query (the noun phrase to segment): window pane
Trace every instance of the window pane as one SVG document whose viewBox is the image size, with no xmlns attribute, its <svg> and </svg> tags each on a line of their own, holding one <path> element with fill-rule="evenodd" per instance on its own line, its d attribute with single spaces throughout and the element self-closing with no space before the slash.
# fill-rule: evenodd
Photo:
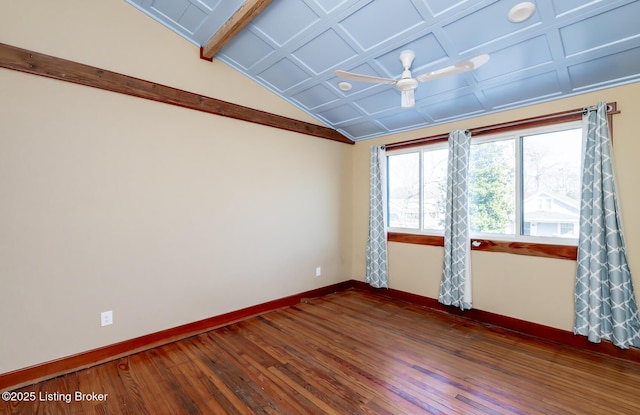
<svg viewBox="0 0 640 415">
<path fill-rule="evenodd" d="M 528 225 L 523 228 L 523 235 L 551 237 L 561 237 L 578 238 L 580 183 L 580 166 L 582 130 L 579 128 L 568 130 L 522 137 L 523 155 L 523 220 Z"/>
<path fill-rule="evenodd" d="M 419 152 L 405 154 L 395 155 L 388 156 L 388 204 L 389 226 L 391 227 L 419 229 L 420 196 L 419 189 Z"/>
<path fill-rule="evenodd" d="M 429 230 L 435 230 L 442 231 L 444 230 L 447 177 L 448 149 L 443 149 L 427 151 L 423 152 L 423 164 L 424 168 L 423 177 L 424 181 L 423 186 L 424 198 L 423 221 L 423 228 Z"/>
<path fill-rule="evenodd" d="M 471 146 L 470 163 L 469 199 L 470 227 L 472 232 L 507 234 L 515 234 L 515 158 L 514 139 L 475 144 Z"/>
</svg>

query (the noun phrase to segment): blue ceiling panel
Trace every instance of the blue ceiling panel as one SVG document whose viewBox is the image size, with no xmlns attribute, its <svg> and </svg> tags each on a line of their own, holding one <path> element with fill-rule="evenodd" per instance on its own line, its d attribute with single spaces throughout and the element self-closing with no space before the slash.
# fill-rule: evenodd
<svg viewBox="0 0 640 415">
<path fill-rule="evenodd" d="M 125 0 L 130 4 L 195 44 L 200 46 L 207 42 L 214 34 L 244 2 L 244 0 L 207 1 L 197 0 Z"/>
<path fill-rule="evenodd" d="M 491 53 L 491 65 L 486 65 L 479 68 L 473 72 L 473 76 L 480 81 L 483 81 L 507 74 L 520 72 L 526 69 L 535 68 L 545 64 L 553 64 L 553 58 L 549 44 L 546 37 L 541 35 L 504 48 Z"/>
<path fill-rule="evenodd" d="M 595 5 L 601 4 L 603 2 L 600 0 L 591 1 L 579 0 L 552 0 L 556 16 L 559 17 L 573 13 L 585 12 L 584 9 Z"/>
<path fill-rule="evenodd" d="M 409 130 L 418 126 L 423 126 L 428 121 L 415 110 L 406 109 L 389 116 L 385 116 L 378 119 L 379 123 L 392 132 L 396 132 Z"/>
<path fill-rule="evenodd" d="M 292 54 L 307 66 L 314 74 L 318 74 L 329 68 L 337 65 L 356 55 L 355 50 L 348 45 L 334 30 L 328 30 L 316 37 L 293 52 Z M 321 54 L 318 53 L 319 50 L 330 52 Z"/>
<path fill-rule="evenodd" d="M 450 0 L 425 0 L 425 3 L 427 3 L 427 6 L 433 16 L 437 17 L 450 11 L 463 6 L 468 6 L 481 1 L 475 0 L 473 1 L 469 0 L 465 0 L 454 2 Z"/>
<path fill-rule="evenodd" d="M 459 90 L 464 89 L 470 86 L 468 80 L 470 75 L 466 74 L 467 76 L 448 77 L 425 83 L 419 85 L 419 87 L 416 91 L 416 99 L 419 99 L 423 97 L 429 97 L 440 96 L 446 93 Z"/>
<path fill-rule="evenodd" d="M 579 90 L 589 88 L 596 89 L 613 84 L 622 84 L 637 80 L 637 73 L 640 66 L 640 48 L 637 48 L 571 66 L 568 68 L 571 80 L 572 86 L 575 90 Z"/>
<path fill-rule="evenodd" d="M 363 50 L 367 50 L 375 46 L 388 41 L 423 23 L 423 19 L 414 6 L 409 0 L 377 0 L 370 3 L 346 18 L 341 22 L 341 26 L 345 31 Z"/>
<path fill-rule="evenodd" d="M 204 7 L 209 9 L 210 10 L 214 10 L 219 4 L 222 0 L 198 0 L 198 2 L 204 6 Z"/>
<path fill-rule="evenodd" d="M 330 13 L 335 9 L 342 4 L 343 4 L 348 0 L 315 0 L 316 2 L 322 10 L 326 13 Z"/>
<path fill-rule="evenodd" d="M 508 1 L 499 1 L 494 3 L 489 6 L 467 15 L 443 27 L 443 29 L 450 40 L 461 53 L 473 50 L 483 45 L 488 45 L 499 41 L 503 41 L 507 37 L 540 24 L 541 19 L 538 13 L 534 14 L 530 19 L 522 23 L 512 23 L 506 18 L 511 7 L 515 5 L 517 1 L 510 0 Z"/>
<path fill-rule="evenodd" d="M 385 111 L 395 109 L 400 105 L 400 93 L 393 89 L 385 88 L 387 89 L 379 89 L 383 91 L 357 100 L 354 103 L 363 110 L 366 114 L 371 115 Z"/>
<path fill-rule="evenodd" d="M 330 122 L 334 124 L 339 124 L 357 119 L 361 116 L 361 113 L 353 108 L 352 106 L 346 104 L 335 108 L 319 113 L 320 116 L 326 119 Z"/>
<path fill-rule="evenodd" d="M 181 17 L 178 21 L 180 25 L 188 29 L 191 33 L 195 33 L 205 20 L 207 16 L 205 12 L 198 8 L 194 6 L 190 5 L 185 11 Z"/>
<path fill-rule="evenodd" d="M 374 137 L 388 133 L 388 131 L 380 127 L 376 122 L 370 121 L 366 121 L 346 126 L 339 127 L 339 131 L 348 136 L 353 136 L 357 137 L 370 138 Z"/>
<path fill-rule="evenodd" d="M 259 74 L 258 77 L 271 86 L 281 92 L 285 91 L 301 83 L 309 77 L 309 74 L 296 65 L 289 59 L 282 59 Z"/>
<path fill-rule="evenodd" d="M 307 29 L 315 22 L 319 21 L 319 16 L 307 5 L 301 0 L 276 0 L 269 4 L 265 10 L 253 20 L 252 25 L 254 27 L 278 46 L 282 46 L 304 32 Z"/>
<path fill-rule="evenodd" d="M 274 48 L 251 31 L 243 31 L 234 37 L 224 48 L 222 52 L 230 62 L 233 62 L 235 66 L 247 71 L 252 69 L 254 65 L 274 52 Z"/>
<path fill-rule="evenodd" d="M 566 55 L 571 56 L 579 53 L 606 46 L 609 47 L 614 43 L 633 38 L 640 37 L 640 33 L 638 29 L 640 25 L 638 18 L 640 15 L 640 3 L 636 2 L 580 21 L 560 29 L 560 32 Z M 607 26 L 607 22 L 616 22 L 616 24 L 611 26 Z M 606 30 L 602 29 L 606 26 Z"/>
<path fill-rule="evenodd" d="M 272 0 L 268 6 L 214 56 L 331 128 L 356 141 L 496 112 L 623 84 L 640 81 L 640 0 L 530 0 L 536 5 L 530 18 L 518 23 L 510 22 L 507 14 L 521 0 Z M 130 4 L 198 46 L 202 46 L 227 22 L 246 0 L 125 0 Z M 412 49 L 416 55 L 410 69 L 412 77 L 447 67 L 481 54 L 489 54 L 489 61 L 472 71 L 421 83 L 414 92 L 416 104 L 413 109 L 400 109 L 400 94 L 394 85 L 343 79 L 334 74 L 338 69 L 352 73 L 399 80 L 403 71 L 399 56 L 404 49 Z M 342 90 L 339 82 L 349 83 Z"/>
<path fill-rule="evenodd" d="M 338 96 L 325 86 L 321 84 L 319 84 L 292 96 L 293 99 L 308 110 L 312 110 L 323 105 L 329 104 L 338 99 Z"/>
<path fill-rule="evenodd" d="M 483 105 L 482 105 L 475 95 L 470 94 L 463 96 L 445 100 L 419 108 L 425 111 L 433 120 L 438 121 L 449 120 L 454 119 L 462 113 L 468 116 L 481 113 L 484 109 Z"/>
<path fill-rule="evenodd" d="M 163 15 L 168 19 L 172 21 L 177 22 L 188 8 L 190 4 L 188 0 L 154 0 L 149 7 L 153 10 Z"/>
<path fill-rule="evenodd" d="M 517 105 L 534 100 L 543 100 L 555 95 L 561 94 L 561 89 L 556 71 L 552 71 L 525 78 L 520 79 L 482 90 L 484 94 L 493 107 L 504 107 L 510 105 Z"/>
</svg>

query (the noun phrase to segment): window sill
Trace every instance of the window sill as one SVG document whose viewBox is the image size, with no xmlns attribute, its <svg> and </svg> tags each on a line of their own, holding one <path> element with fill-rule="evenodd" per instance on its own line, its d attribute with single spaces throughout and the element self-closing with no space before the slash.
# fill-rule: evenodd
<svg viewBox="0 0 640 415">
<path fill-rule="evenodd" d="M 472 238 L 472 242 L 478 242 L 479 246 L 472 245 L 470 249 L 480 251 L 509 253 L 513 254 L 573 260 L 577 259 L 577 246 L 559 245 L 543 244 L 527 242 L 513 242 Z M 444 236 L 421 235 L 393 232 L 389 232 L 386 239 L 390 242 L 395 242 L 434 246 L 444 246 Z"/>
</svg>

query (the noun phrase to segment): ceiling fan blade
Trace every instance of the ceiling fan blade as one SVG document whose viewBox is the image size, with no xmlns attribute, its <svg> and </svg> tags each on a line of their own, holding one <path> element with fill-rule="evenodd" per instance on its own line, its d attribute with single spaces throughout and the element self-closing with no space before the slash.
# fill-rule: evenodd
<svg viewBox="0 0 640 415">
<path fill-rule="evenodd" d="M 415 79 L 422 82 L 430 81 L 473 70 L 486 63 L 489 59 L 489 54 L 483 54 L 475 57 L 438 70 L 418 75 Z"/>
<path fill-rule="evenodd" d="M 394 84 L 397 82 L 392 79 L 372 76 L 357 74 L 339 70 L 335 71 L 335 75 L 344 79 L 348 79 L 348 80 L 365 82 L 387 84 Z"/>
</svg>

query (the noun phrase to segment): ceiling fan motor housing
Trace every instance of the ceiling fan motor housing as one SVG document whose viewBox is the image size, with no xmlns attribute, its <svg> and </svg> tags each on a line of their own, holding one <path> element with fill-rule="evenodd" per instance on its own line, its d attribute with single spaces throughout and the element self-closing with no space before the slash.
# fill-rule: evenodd
<svg viewBox="0 0 640 415">
<path fill-rule="evenodd" d="M 418 85 L 418 81 L 416 79 L 412 78 L 408 77 L 410 78 L 403 78 L 397 81 L 396 83 L 396 87 L 399 91 L 403 91 L 412 90 L 416 89 Z"/>
<path fill-rule="evenodd" d="M 416 56 L 414 51 L 410 50 L 403 50 L 400 54 L 399 58 L 402 63 L 404 69 L 409 69 L 411 66 Z"/>
<path fill-rule="evenodd" d="M 396 82 L 396 88 L 400 91 L 407 91 L 416 89 L 418 85 L 418 81 L 412 78 L 410 68 L 415 58 L 415 52 L 411 50 L 403 50 L 400 54 L 399 58 L 403 66 L 404 70 L 401 79 Z"/>
</svg>

